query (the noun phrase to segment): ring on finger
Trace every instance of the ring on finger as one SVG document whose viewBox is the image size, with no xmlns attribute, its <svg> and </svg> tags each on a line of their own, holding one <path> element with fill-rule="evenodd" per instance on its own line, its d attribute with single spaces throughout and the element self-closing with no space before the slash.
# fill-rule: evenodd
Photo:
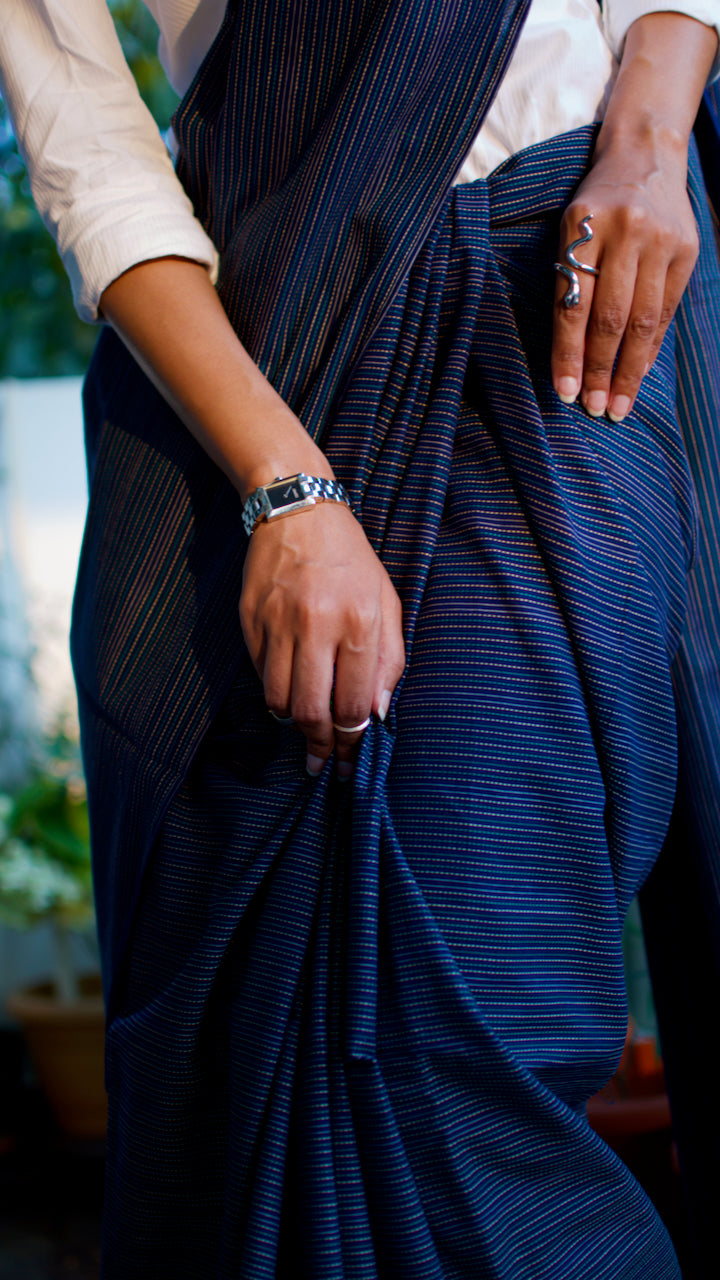
<svg viewBox="0 0 720 1280">
<path fill-rule="evenodd" d="M 292 716 L 286 717 L 281 716 L 268 707 L 269 714 L 272 716 L 275 721 L 282 725 L 289 725 L 294 724 L 294 719 Z"/>
<path fill-rule="evenodd" d="M 589 224 L 593 216 L 589 214 L 579 222 L 579 230 L 585 233 L 569 244 L 564 252 L 567 265 L 560 263 L 554 263 L 554 269 L 569 281 L 569 286 L 561 301 L 567 310 L 579 306 L 580 298 L 580 292 L 578 271 L 598 277 L 600 272 L 597 268 L 580 262 L 574 254 L 574 250 L 583 244 L 588 243 L 593 239 L 593 232 Z"/>
<path fill-rule="evenodd" d="M 333 721 L 333 727 L 336 731 L 348 734 L 361 732 L 367 728 L 371 722 L 371 716 L 368 716 L 364 721 L 354 726 L 342 726 Z"/>
</svg>

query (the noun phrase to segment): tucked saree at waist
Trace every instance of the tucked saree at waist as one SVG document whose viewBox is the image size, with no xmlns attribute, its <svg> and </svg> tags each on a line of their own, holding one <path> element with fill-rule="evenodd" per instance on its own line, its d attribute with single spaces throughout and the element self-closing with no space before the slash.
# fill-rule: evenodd
<svg viewBox="0 0 720 1280">
<path fill-rule="evenodd" d="M 452 192 L 339 402 L 325 445 L 403 599 L 409 666 L 387 722 L 367 732 L 349 793 L 326 774 L 315 784 L 303 774 L 301 741 L 268 718 L 259 681 L 242 651 L 234 612 L 243 544 L 238 544 L 226 602 L 194 615 L 192 648 L 230 627 L 236 648 L 231 687 L 155 832 L 108 1033 L 108 1083 L 113 1105 L 107 1274 L 338 1277 L 628 1277 L 679 1275 L 673 1252 L 655 1212 L 625 1169 L 587 1127 L 582 1104 L 614 1069 L 626 1030 L 619 927 L 625 908 L 659 851 L 672 807 L 675 777 L 674 712 L 669 669 L 685 611 L 685 579 L 693 542 L 693 493 L 675 419 L 672 334 L 627 424 L 614 427 L 557 402 L 548 375 L 553 263 L 559 216 L 587 161 L 591 129 L 522 153 L 490 179 Z M 167 467 L 172 418 L 109 334 L 95 383 L 117 384 L 105 412 L 94 485 L 102 511 L 118 511 L 129 474 L 145 493 L 134 516 L 152 537 L 124 538 L 124 559 L 93 597 L 103 620 L 142 573 L 164 635 L 155 662 L 181 679 L 180 629 L 208 574 L 196 572 L 208 525 L 224 533 L 223 499 L 195 445 L 181 467 Z M 98 870 L 122 892 L 121 875 L 107 863 Z M 136 661 L 123 674 L 148 687 Z M 536 1225 L 548 1215 L 554 1223 L 552 1242 Z M 188 715 L 172 701 L 164 722 Z M 158 454 L 162 415 L 169 434 Z"/>
<path fill-rule="evenodd" d="M 106 1275 L 429 1280 L 678 1277 L 673 1250 L 648 1200 L 583 1119 L 583 1102 L 614 1067 L 626 1028 L 619 935 L 624 908 L 658 856 L 675 790 L 675 718 L 669 666 L 681 633 L 694 537 L 694 496 L 675 416 L 672 332 L 626 423 L 595 422 L 555 398 L 548 369 L 558 219 L 586 168 L 594 131 L 580 130 L 519 154 L 484 181 L 448 192 L 464 134 L 471 139 L 499 74 L 519 11 L 496 6 L 479 34 L 452 3 L 427 6 L 426 58 L 402 127 L 376 118 L 372 87 L 379 69 L 395 71 L 395 7 L 351 5 L 352 37 L 368 41 L 378 60 L 339 60 L 335 81 L 323 63 L 276 61 L 274 44 L 256 46 L 258 5 L 234 8 L 178 118 L 183 176 L 222 251 L 221 296 L 242 340 L 326 450 L 402 598 L 408 667 L 386 722 L 367 731 L 350 790 L 304 776 L 300 739 L 272 723 L 243 647 L 236 610 L 245 544 L 238 498 L 110 333 L 103 335 L 86 388 L 91 501 L 76 598 L 73 639 L 93 826 L 99 921 L 110 1007 L 108 1078 L 111 1107 Z M 276 124 L 294 93 L 305 105 L 283 146 L 267 149 L 273 129 L 239 132 L 245 89 Z M 377 170 L 347 158 L 358 101 Z M 422 126 L 441 94 L 447 112 L 430 158 L 422 151 Z M 252 76 L 259 50 L 273 74 Z"/>
</svg>

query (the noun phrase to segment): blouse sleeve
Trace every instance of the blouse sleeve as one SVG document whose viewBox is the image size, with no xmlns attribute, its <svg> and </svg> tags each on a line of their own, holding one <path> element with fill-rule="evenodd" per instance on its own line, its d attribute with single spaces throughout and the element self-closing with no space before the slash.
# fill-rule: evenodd
<svg viewBox="0 0 720 1280">
<path fill-rule="evenodd" d="M 17 140 L 28 167 L 34 199 L 46 225 L 55 238 L 70 279 L 79 316 L 89 322 L 97 319 L 99 298 L 105 287 L 130 267 L 142 261 L 172 255 L 199 261 L 214 275 L 217 269 L 217 252 L 198 220 L 182 187 L 153 118 L 142 101 L 122 52 L 105 0 L 2 0 L 0 7 L 0 84 Z"/>
<path fill-rule="evenodd" d="M 651 12 L 665 12 L 670 11 L 683 14 L 716 29 L 720 40 L 720 0 L 601 0 L 605 36 L 615 56 L 620 59 L 626 35 L 629 28 L 637 19 Z M 711 81 L 720 76 L 720 47 L 710 75 Z"/>
</svg>

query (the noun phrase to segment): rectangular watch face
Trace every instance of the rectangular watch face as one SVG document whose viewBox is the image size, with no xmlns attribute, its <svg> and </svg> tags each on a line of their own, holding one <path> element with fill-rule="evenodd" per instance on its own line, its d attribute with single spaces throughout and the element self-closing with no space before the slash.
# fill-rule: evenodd
<svg viewBox="0 0 720 1280">
<path fill-rule="evenodd" d="M 301 509 L 315 505 L 316 499 L 308 493 L 308 485 L 303 483 L 303 476 L 289 478 L 281 482 L 264 487 L 268 503 L 267 516 L 268 520 L 290 514 Z"/>
<path fill-rule="evenodd" d="M 275 510 L 299 503 L 305 503 L 307 499 L 299 482 L 296 478 L 292 478 L 280 484 L 266 486 L 266 490 L 271 506 Z"/>
</svg>

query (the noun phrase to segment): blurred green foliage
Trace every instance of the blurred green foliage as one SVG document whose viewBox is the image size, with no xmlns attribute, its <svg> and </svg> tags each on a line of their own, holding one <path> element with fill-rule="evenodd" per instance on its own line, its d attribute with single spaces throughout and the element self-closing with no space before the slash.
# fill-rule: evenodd
<svg viewBox="0 0 720 1280">
<path fill-rule="evenodd" d="M 0 794 L 0 921 L 16 928 L 26 928 L 47 919 L 65 927 L 82 929 L 93 921 L 92 884 L 87 796 L 81 768 L 78 745 L 60 723 L 55 734 L 43 744 L 43 751 L 25 785 L 11 794 Z"/>
<path fill-rule="evenodd" d="M 52 239 L 34 208 L 26 168 L 17 148 L 3 103 L 0 99 L 0 377 L 34 377 L 83 373 L 97 335 L 97 329 L 80 321 L 74 309 L 70 287 Z M 142 95 L 161 128 L 166 128 L 177 100 L 157 59 L 157 27 L 141 0 L 108 0 L 125 55 L 137 80 Z"/>
</svg>

